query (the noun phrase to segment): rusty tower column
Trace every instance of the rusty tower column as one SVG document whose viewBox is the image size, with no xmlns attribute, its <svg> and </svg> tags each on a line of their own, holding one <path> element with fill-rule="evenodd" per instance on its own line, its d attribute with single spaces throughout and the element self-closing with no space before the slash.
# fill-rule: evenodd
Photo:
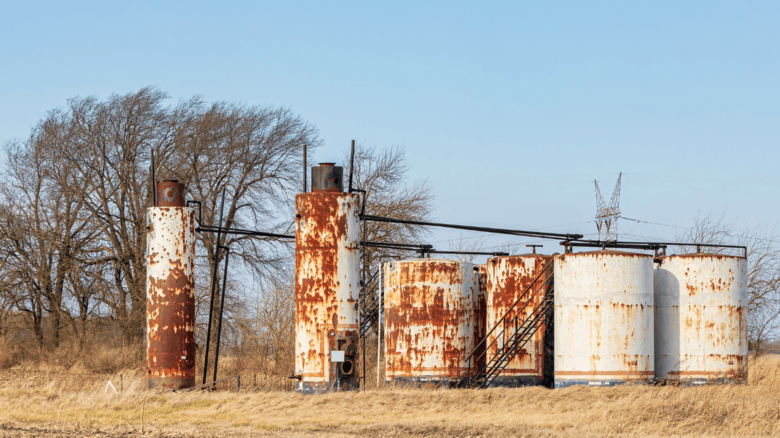
<svg viewBox="0 0 780 438">
<path fill-rule="evenodd" d="M 358 213 L 360 202 L 358 194 L 342 193 L 341 168 L 328 163 L 312 169 L 312 192 L 296 195 L 296 260 L 295 283 L 296 328 L 295 359 L 296 391 L 310 393 L 357 388 L 359 383 L 358 321 L 359 275 L 359 230 Z"/>
<path fill-rule="evenodd" d="M 147 215 L 147 377 L 150 388 L 160 387 L 175 389 L 191 387 L 195 385 L 195 314 L 194 277 L 195 209 L 185 207 L 184 194 L 184 185 L 174 181 L 163 181 L 156 186 L 158 206 L 149 208 Z"/>
</svg>

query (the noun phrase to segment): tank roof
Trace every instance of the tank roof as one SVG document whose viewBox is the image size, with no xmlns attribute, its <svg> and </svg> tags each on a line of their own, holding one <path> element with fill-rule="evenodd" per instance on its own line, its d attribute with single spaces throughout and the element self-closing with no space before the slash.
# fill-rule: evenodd
<svg viewBox="0 0 780 438">
<path fill-rule="evenodd" d="M 549 258 L 553 257 L 553 255 L 545 254 L 531 253 L 528 253 L 524 254 L 520 254 L 504 256 L 500 256 L 490 257 L 489 260 L 495 259 L 512 258 L 525 258 L 529 257 L 540 258 Z"/>
<path fill-rule="evenodd" d="M 559 256 L 563 256 L 567 257 L 574 256 L 582 256 L 605 255 L 629 256 L 653 257 L 653 255 L 641 253 L 636 253 L 623 251 L 609 250 L 599 250 L 595 251 L 591 251 L 574 253 L 566 254 L 559 254 Z"/>
<path fill-rule="evenodd" d="M 509 256 L 502 256 L 488 257 L 488 262 L 493 260 L 520 259 L 530 258 L 545 259 L 550 259 L 554 257 L 550 254 L 536 254 L 529 253 L 525 254 L 516 254 Z"/>
<path fill-rule="evenodd" d="M 747 259 L 743 256 L 729 255 L 725 254 L 705 253 L 692 253 L 690 254 L 676 254 L 658 257 L 662 259 L 675 258 L 703 258 L 707 257 L 716 258 L 724 258 Z"/>
<path fill-rule="evenodd" d="M 461 263 L 467 263 L 472 264 L 474 263 L 442 258 L 412 258 L 410 259 L 397 260 L 389 263 L 396 263 L 419 262 L 440 262 Z"/>
</svg>

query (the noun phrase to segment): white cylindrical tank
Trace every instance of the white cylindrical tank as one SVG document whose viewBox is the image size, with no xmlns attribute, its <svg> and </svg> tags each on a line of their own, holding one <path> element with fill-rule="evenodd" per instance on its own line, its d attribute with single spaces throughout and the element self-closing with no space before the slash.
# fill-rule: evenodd
<svg viewBox="0 0 780 438">
<path fill-rule="evenodd" d="M 360 204 L 359 195 L 332 191 L 296 194 L 296 247 L 295 294 L 296 318 L 295 373 L 299 378 L 296 387 L 297 391 L 306 393 L 321 392 L 333 389 L 356 389 L 359 381 L 358 328 L 359 266 L 359 234 L 358 209 Z"/>
<path fill-rule="evenodd" d="M 506 336 L 511 336 L 511 331 L 503 337 L 497 336 L 501 333 L 502 327 L 492 330 L 506 314 L 506 322 L 518 315 L 520 323 L 529 318 L 543 301 L 545 276 L 540 277 L 534 285 L 534 289 L 527 295 L 530 299 L 515 304 L 552 261 L 552 256 L 537 254 L 520 255 L 489 258 L 487 265 L 487 332 L 493 330 L 488 336 L 487 362 L 493 359 Z M 506 386 L 511 387 L 541 384 L 544 378 L 545 340 L 544 336 L 546 327 L 543 323 L 533 336 L 493 381 L 492 386 Z"/>
<path fill-rule="evenodd" d="M 595 251 L 591 252 L 557 255 L 554 260 L 555 318 L 554 336 L 555 344 L 554 387 L 559 388 L 574 385 L 611 385 L 627 382 L 646 381 L 654 377 L 654 333 L 653 258 L 649 255 L 615 251 Z"/>
<path fill-rule="evenodd" d="M 655 378 L 660 379 L 684 380 L 699 383 L 715 380 L 720 381 L 738 381 L 747 377 L 747 355 L 748 351 L 747 334 L 747 259 L 742 257 L 707 254 L 664 256 L 656 266 L 654 277 L 656 310 L 655 341 Z"/>
<path fill-rule="evenodd" d="M 478 278 L 471 263 L 440 259 L 417 259 L 385 263 L 384 311 L 385 325 L 385 377 L 388 382 L 428 383 L 446 386 L 456 386 L 470 374 L 466 359 L 473 352 L 476 323 L 475 302 L 478 298 Z"/>
</svg>

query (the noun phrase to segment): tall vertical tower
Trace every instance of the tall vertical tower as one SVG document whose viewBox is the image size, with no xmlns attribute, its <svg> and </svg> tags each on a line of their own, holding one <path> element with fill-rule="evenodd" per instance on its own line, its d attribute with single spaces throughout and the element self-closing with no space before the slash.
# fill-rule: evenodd
<svg viewBox="0 0 780 438">
<path fill-rule="evenodd" d="M 192 387 L 195 383 L 195 361 L 196 349 L 194 332 L 195 324 L 194 255 L 195 233 L 195 209 L 185 207 L 185 186 L 175 181 L 164 181 L 156 186 L 158 205 L 149 208 L 147 214 L 147 350 L 147 375 L 149 388 L 160 387 L 174 389 Z"/>
<path fill-rule="evenodd" d="M 599 240 L 601 240 L 603 229 L 604 233 L 604 241 L 613 241 L 617 239 L 617 222 L 620 216 L 619 201 L 622 175 L 621 171 L 612 195 L 609 206 L 607 206 L 601 194 L 597 181 L 594 180 L 597 203 L 597 213 L 595 219 L 599 233 Z"/>
<path fill-rule="evenodd" d="M 295 293 L 296 321 L 295 361 L 296 391 L 310 393 L 357 388 L 359 383 L 358 325 L 359 273 L 359 198 L 357 194 L 343 193 L 342 177 L 343 169 L 331 163 L 323 163 L 312 169 L 312 192 L 297 194 L 296 199 L 296 250 Z"/>
</svg>

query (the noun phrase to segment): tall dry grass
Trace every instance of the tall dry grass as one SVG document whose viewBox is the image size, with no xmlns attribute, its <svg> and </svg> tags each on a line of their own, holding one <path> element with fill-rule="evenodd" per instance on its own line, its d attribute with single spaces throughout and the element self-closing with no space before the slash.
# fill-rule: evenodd
<svg viewBox="0 0 780 438">
<path fill-rule="evenodd" d="M 245 390 L 234 391 L 166 393 L 145 389 L 144 374 L 136 370 L 123 371 L 124 388 L 117 393 L 105 388 L 109 380 L 118 388 L 119 373 L 95 374 L 13 368 L 1 372 L 0 383 L 0 435 L 26 435 L 175 436 L 309 436 L 313 434 L 328 436 L 368 435 L 373 436 L 529 436 L 558 437 L 625 436 L 780 436 L 780 357 L 764 357 L 751 362 L 749 384 L 693 387 L 655 386 L 578 387 L 554 390 L 539 387 L 511 389 L 467 390 L 428 390 L 388 388 L 307 396 L 288 391 Z"/>
</svg>

